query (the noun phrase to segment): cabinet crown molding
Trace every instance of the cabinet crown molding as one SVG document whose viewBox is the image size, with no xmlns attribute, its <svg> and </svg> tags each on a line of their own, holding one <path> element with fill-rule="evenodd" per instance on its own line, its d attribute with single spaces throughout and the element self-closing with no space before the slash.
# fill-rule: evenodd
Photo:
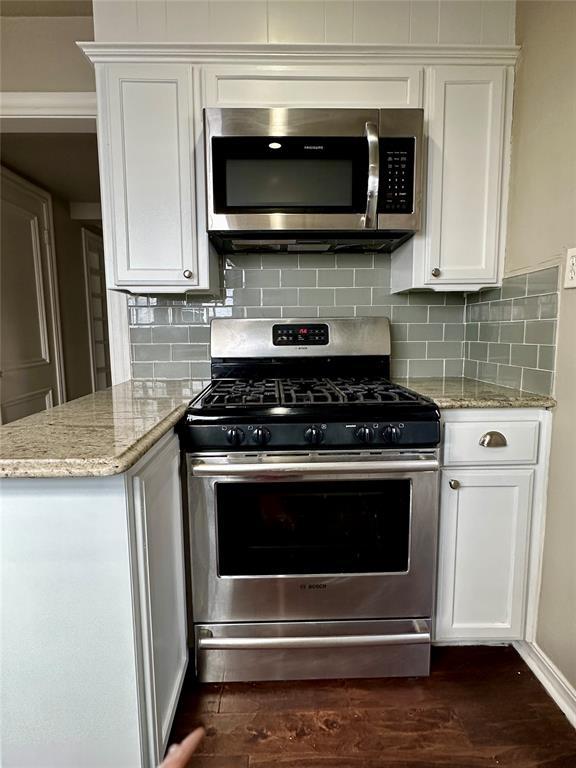
<svg viewBox="0 0 576 768">
<path fill-rule="evenodd" d="M 246 63 L 313 63 L 336 64 L 346 62 L 353 62 L 361 64 L 388 63 L 482 64 L 513 65 L 519 54 L 520 46 L 442 45 L 429 45 L 303 44 L 290 44 L 146 43 L 123 43 L 77 42 L 78 45 L 90 61 L 97 64 L 123 62 L 195 63 L 202 64 L 244 61 Z"/>
</svg>

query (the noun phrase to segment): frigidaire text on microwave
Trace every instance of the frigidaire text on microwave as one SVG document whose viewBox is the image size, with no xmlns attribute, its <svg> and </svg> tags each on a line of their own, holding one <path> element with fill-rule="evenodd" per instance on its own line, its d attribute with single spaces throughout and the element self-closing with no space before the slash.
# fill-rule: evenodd
<svg viewBox="0 0 576 768">
<path fill-rule="evenodd" d="M 392 109 L 210 108 L 204 110 L 205 145 L 207 184 L 207 227 L 210 238 L 220 252 L 257 251 L 372 251 L 391 252 L 420 229 L 423 181 L 422 175 L 423 109 Z"/>
</svg>

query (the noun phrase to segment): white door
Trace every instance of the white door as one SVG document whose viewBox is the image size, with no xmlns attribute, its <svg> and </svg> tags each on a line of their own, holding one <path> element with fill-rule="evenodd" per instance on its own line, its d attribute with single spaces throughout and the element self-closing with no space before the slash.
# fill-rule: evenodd
<svg viewBox="0 0 576 768">
<path fill-rule="evenodd" d="M 133 477 L 136 542 L 139 568 L 140 610 L 144 659 L 144 678 L 148 735 L 147 739 L 151 765 L 156 765 L 164 755 L 187 664 L 187 626 L 182 507 L 180 476 L 180 453 L 178 437 L 172 435 L 151 452 L 150 461 Z"/>
<path fill-rule="evenodd" d="M 100 236 L 82 227 L 82 239 L 86 297 L 90 345 L 92 392 L 109 387 L 111 382 L 107 313 L 106 300 L 106 289 L 103 242 Z"/>
<path fill-rule="evenodd" d="M 504 140 L 505 130 L 506 66 L 440 66 L 430 69 L 427 76 L 428 108 L 428 188 L 424 283 L 431 286 L 446 284 L 489 284 L 498 281 L 498 269 L 505 152 Z"/>
<path fill-rule="evenodd" d="M 528 544 L 534 469 L 501 469 L 459 470 L 446 469 L 442 472 L 436 632 L 436 640 L 521 639 L 523 635 Z"/>
<path fill-rule="evenodd" d="M 97 65 L 98 135 L 108 288 L 130 288 L 137 292 L 146 286 L 172 289 L 176 292 L 199 286 L 200 281 L 196 236 L 194 181 L 194 140 L 192 68 L 186 64 L 128 64 Z"/>
<path fill-rule="evenodd" d="M 49 194 L 2 167 L 1 174 L 0 321 L 0 423 L 8 423 L 62 402 L 65 398 L 54 246 L 51 199 Z"/>
</svg>

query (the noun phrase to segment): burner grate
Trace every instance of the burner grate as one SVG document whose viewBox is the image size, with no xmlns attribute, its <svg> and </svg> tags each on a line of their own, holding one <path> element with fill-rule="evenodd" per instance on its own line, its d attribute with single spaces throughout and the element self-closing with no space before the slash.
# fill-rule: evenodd
<svg viewBox="0 0 576 768">
<path fill-rule="evenodd" d="M 216 380 L 201 400 L 202 407 L 207 409 L 221 407 L 280 406 L 316 406 L 366 404 L 381 404 L 418 402 L 420 398 L 417 394 L 396 385 L 385 379 L 349 378 L 324 379 L 312 378 L 258 379 Z"/>
<path fill-rule="evenodd" d="M 282 403 L 286 405 L 305 405 L 332 404 L 342 402 L 342 399 L 338 391 L 329 380 L 324 379 L 320 380 L 316 379 L 288 379 L 280 381 L 280 387 L 282 399 Z"/>
<path fill-rule="evenodd" d="M 280 405 L 280 398 L 278 381 L 271 379 L 263 380 L 219 380 L 202 399 L 202 406 L 206 408 L 224 406 Z"/>
</svg>

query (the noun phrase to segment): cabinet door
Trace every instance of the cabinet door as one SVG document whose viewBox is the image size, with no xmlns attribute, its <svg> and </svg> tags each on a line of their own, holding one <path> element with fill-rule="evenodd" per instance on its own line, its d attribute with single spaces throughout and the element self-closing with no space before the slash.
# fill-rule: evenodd
<svg viewBox="0 0 576 768">
<path fill-rule="evenodd" d="M 180 456 L 178 438 L 172 435 L 153 451 L 149 462 L 139 469 L 132 479 L 134 492 L 134 512 L 140 600 L 140 624 L 142 632 L 142 658 L 147 746 L 151 765 L 158 765 L 164 753 L 187 665 L 187 633 L 181 489 L 179 469 Z"/>
<path fill-rule="evenodd" d="M 361 66 L 347 65 L 325 67 L 321 66 L 273 66 L 255 65 L 248 67 L 222 65 L 217 67 L 206 67 L 203 72 L 204 82 L 205 106 L 216 107 L 331 107 L 335 106 L 353 108 L 368 107 L 381 108 L 422 107 L 422 66 Z"/>
<path fill-rule="evenodd" d="M 507 639 L 521 639 L 523 634 L 529 524 L 534 470 L 530 469 L 507 470 L 446 470 L 442 472 L 436 640 Z"/>
<path fill-rule="evenodd" d="M 508 154 L 505 150 L 505 129 L 506 67 L 490 66 L 448 67 L 431 68 L 427 73 L 428 115 L 428 172 L 424 283 L 432 287 L 444 284 L 488 284 L 497 282 L 499 276 L 500 236 L 503 182 Z"/>
<path fill-rule="evenodd" d="M 199 279 L 195 216 L 194 169 L 194 132 L 192 86 L 192 69 L 189 65 L 147 64 L 127 64 L 97 65 L 100 161 L 108 287 L 138 290 L 138 286 L 178 288 L 184 289 L 198 287 Z"/>
</svg>

